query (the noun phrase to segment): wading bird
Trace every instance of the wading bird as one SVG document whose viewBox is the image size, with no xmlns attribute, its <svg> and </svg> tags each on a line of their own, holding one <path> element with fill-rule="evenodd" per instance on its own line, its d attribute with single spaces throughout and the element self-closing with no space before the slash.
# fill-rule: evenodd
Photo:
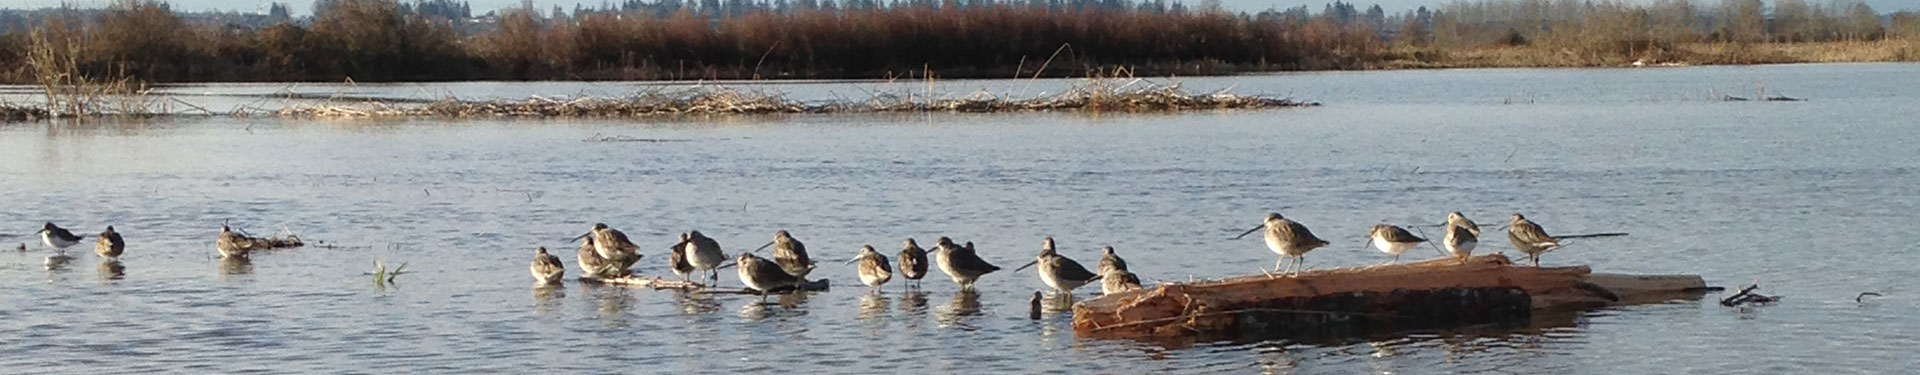
<svg viewBox="0 0 1920 375">
<path fill-rule="evenodd" d="M 1039 265 L 1038 274 L 1043 282 L 1060 293 L 1071 294 L 1072 290 L 1097 280 L 1101 277 L 1089 271 L 1077 262 L 1056 252 L 1054 239 L 1050 237 L 1044 237 L 1041 251 L 1035 260 L 1015 269 L 1014 273 L 1032 266 Z"/>
<path fill-rule="evenodd" d="M 1101 283 L 1103 295 L 1111 294 L 1140 289 L 1142 288 L 1138 276 L 1124 269 L 1117 269 L 1101 274 Z"/>
<path fill-rule="evenodd" d="M 1121 271 L 1129 271 L 1125 260 L 1115 254 L 1115 249 L 1111 246 L 1106 246 L 1102 248 L 1103 254 L 1101 261 L 1098 264 L 1096 270 L 1097 273 L 1104 275 L 1116 270 Z"/>
<path fill-rule="evenodd" d="M 890 281 L 892 277 L 892 269 L 886 257 L 875 250 L 872 246 L 863 244 L 860 254 L 846 263 L 851 264 L 858 262 L 857 271 L 860 281 L 864 284 L 876 290 L 881 286 Z"/>
<path fill-rule="evenodd" d="M 974 284 L 980 277 L 1001 269 L 980 258 L 969 242 L 967 246 L 963 247 L 954 244 L 950 238 L 942 237 L 938 239 L 934 252 L 940 263 L 940 269 L 951 277 L 956 284 L 960 285 L 962 290 L 972 291 Z"/>
<path fill-rule="evenodd" d="M 688 256 L 688 262 L 694 269 L 708 272 L 710 277 L 707 286 L 717 285 L 718 275 L 718 269 L 727 257 L 718 243 L 696 230 L 689 232 L 688 250 L 686 252 Z"/>
<path fill-rule="evenodd" d="M 69 231 L 63 228 L 58 227 L 53 223 L 47 222 L 40 231 L 36 232 L 41 238 L 46 245 L 62 252 L 67 248 L 76 244 L 83 239 L 73 234 Z"/>
<path fill-rule="evenodd" d="M 1513 213 L 1508 228 L 1509 239 L 1512 246 L 1518 251 L 1527 254 L 1533 266 L 1538 267 L 1540 255 L 1560 247 L 1560 241 L 1546 233 L 1542 227 L 1527 219 L 1522 214 Z"/>
<path fill-rule="evenodd" d="M 104 231 L 100 233 L 96 242 L 95 251 L 97 255 L 108 260 L 117 260 L 124 252 L 125 245 L 121 236 L 116 232 L 112 226 L 108 226 Z"/>
<path fill-rule="evenodd" d="M 762 304 L 766 302 L 766 296 L 771 293 L 793 290 L 799 286 L 801 280 L 780 268 L 776 263 L 756 256 L 749 252 L 742 252 L 736 260 L 740 280 L 749 288 L 759 293 L 762 297 Z"/>
<path fill-rule="evenodd" d="M 216 249 L 221 255 L 222 259 L 244 259 L 248 258 L 250 251 L 254 246 L 253 240 L 250 238 L 234 231 L 227 225 L 223 224 L 216 243 Z"/>
<path fill-rule="evenodd" d="M 1398 258 L 1405 252 L 1428 240 L 1416 236 L 1400 226 L 1384 224 L 1374 225 L 1371 231 L 1368 242 L 1379 250 L 1394 257 L 1388 263 L 1397 263 Z"/>
<path fill-rule="evenodd" d="M 1283 218 L 1279 213 L 1269 213 L 1261 226 L 1254 227 L 1233 239 L 1238 239 L 1265 228 L 1265 241 L 1270 249 L 1282 257 L 1276 261 L 1275 274 L 1285 272 L 1280 269 L 1286 260 L 1295 258 L 1293 275 L 1297 276 L 1300 268 L 1303 268 L 1304 254 L 1318 248 L 1329 245 L 1328 242 L 1317 237 L 1305 226 L 1293 221 Z"/>
<path fill-rule="evenodd" d="M 589 232 L 575 238 L 576 240 L 589 237 L 593 237 L 594 252 L 601 258 L 606 261 L 606 270 L 600 274 L 610 277 L 622 277 L 630 274 L 630 268 L 643 257 L 638 251 L 638 246 L 630 241 L 628 237 L 621 231 L 613 229 L 602 223 L 596 223 L 591 227 Z"/>
<path fill-rule="evenodd" d="M 1472 223 L 1469 221 L 1464 225 L 1450 223 L 1445 227 L 1446 232 L 1443 242 L 1446 249 L 1452 256 L 1464 264 L 1477 246 L 1478 238 L 1477 231 L 1471 227 Z M 1465 220 L 1463 216 L 1461 220 Z"/>
<path fill-rule="evenodd" d="M 542 247 L 537 247 L 535 256 L 530 266 L 530 271 L 533 277 L 539 282 L 546 284 L 556 284 L 561 282 L 564 277 L 564 266 L 560 259 L 556 256 L 549 254 L 546 248 Z"/>
<path fill-rule="evenodd" d="M 814 263 L 809 257 L 804 244 L 790 235 L 786 230 L 778 230 L 775 234 L 774 239 L 768 243 L 754 250 L 759 251 L 770 246 L 774 247 L 773 259 L 782 269 L 794 276 L 803 280 L 815 267 Z"/>
<path fill-rule="evenodd" d="M 696 270 L 688 260 L 687 253 L 688 246 L 691 242 L 691 233 L 683 232 L 679 237 L 680 241 L 670 249 L 669 256 L 669 268 L 675 275 L 680 277 L 684 281 L 690 281 L 689 278 Z"/>
<path fill-rule="evenodd" d="M 921 279 L 928 274 L 929 262 L 926 251 L 917 245 L 914 239 L 908 238 L 903 242 L 903 247 L 896 258 L 899 264 L 899 271 L 902 277 L 912 282 L 902 284 L 909 284 L 913 287 L 917 288 Z"/>
<path fill-rule="evenodd" d="M 582 270 L 582 274 L 588 277 L 599 278 L 613 278 L 619 276 L 609 261 L 599 255 L 596 249 L 595 240 L 590 236 L 579 238 L 582 242 L 577 252 L 578 267 Z"/>
</svg>

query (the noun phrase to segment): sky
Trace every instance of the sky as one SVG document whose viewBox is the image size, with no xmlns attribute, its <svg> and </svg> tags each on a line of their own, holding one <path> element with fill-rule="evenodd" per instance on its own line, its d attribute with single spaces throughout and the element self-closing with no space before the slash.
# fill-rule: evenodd
<svg viewBox="0 0 1920 375">
<path fill-rule="evenodd" d="M 269 4 L 276 0 L 165 0 L 179 10 L 229 10 L 265 12 Z M 1307 4 L 1315 12 L 1333 0 L 1222 0 L 1223 5 L 1235 10 L 1256 11 L 1271 8 L 1285 8 Z M 82 7 L 103 6 L 113 0 L 0 0 L 0 8 L 32 8 L 53 7 L 66 3 Z M 1363 8 L 1377 3 L 1390 13 L 1398 13 L 1421 6 L 1435 6 L 1452 0 L 1355 0 L 1351 2 Z M 1864 0 L 1882 13 L 1900 10 L 1911 10 L 1920 11 L 1920 0 Z M 475 14 L 520 4 L 521 0 L 468 0 Z M 542 9 L 551 9 L 555 4 L 571 10 L 576 3 L 597 6 L 602 0 L 532 0 L 534 4 Z M 313 0 L 277 0 L 291 6 L 297 16 L 309 13 Z M 1699 0 L 1700 4 L 1716 4 L 1714 0 Z M 1184 1 L 1191 4 L 1198 4 L 1198 0 Z"/>
</svg>

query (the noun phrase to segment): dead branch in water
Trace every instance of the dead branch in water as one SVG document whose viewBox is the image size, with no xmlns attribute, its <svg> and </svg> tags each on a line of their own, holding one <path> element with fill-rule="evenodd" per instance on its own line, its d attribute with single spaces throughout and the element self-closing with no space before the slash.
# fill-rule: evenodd
<svg viewBox="0 0 1920 375">
<path fill-rule="evenodd" d="M 1758 294 L 1753 292 L 1759 289 L 1758 283 L 1754 283 L 1743 288 L 1735 294 L 1719 301 L 1721 305 L 1729 307 L 1736 307 L 1745 304 L 1770 304 L 1779 300 L 1780 296 L 1769 296 Z"/>
<path fill-rule="evenodd" d="M 584 283 L 646 287 L 658 290 L 678 290 L 714 294 L 728 294 L 761 295 L 759 291 L 745 288 L 737 289 L 723 289 L 709 288 L 700 284 L 684 281 L 634 276 L 633 275 L 615 278 L 601 278 L 586 276 L 579 277 L 580 281 Z M 830 290 L 829 282 L 825 279 L 809 281 L 798 287 L 801 291 L 821 292 Z M 775 290 L 772 294 L 781 294 L 785 291 Z"/>
</svg>

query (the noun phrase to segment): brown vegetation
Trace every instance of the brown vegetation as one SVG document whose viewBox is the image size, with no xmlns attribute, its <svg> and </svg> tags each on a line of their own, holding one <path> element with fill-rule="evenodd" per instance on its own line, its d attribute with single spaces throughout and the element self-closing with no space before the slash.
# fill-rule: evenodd
<svg viewBox="0 0 1920 375">
<path fill-rule="evenodd" d="M 1305 7 L 1235 14 L 1217 8 L 1193 9 L 1160 0 L 913 1 L 888 5 L 866 0 L 849 0 L 844 7 L 812 1 L 628 1 L 623 9 L 579 10 L 571 15 L 510 8 L 487 18 L 454 18 L 422 12 L 395 0 L 330 0 L 316 17 L 259 28 L 193 24 L 154 0 L 121 0 L 105 11 L 43 22 L 34 33 L 0 34 L 0 82 L 39 83 L 45 76 L 28 62 L 37 41 L 51 41 L 53 50 L 71 57 L 72 69 L 91 77 L 134 77 L 144 81 L 388 81 L 500 79 L 598 79 L 659 80 L 830 78 L 1077 76 L 1082 72 L 1126 67 L 1145 75 L 1203 75 L 1266 70 L 1489 66 L 1606 66 L 1640 61 L 1721 64 L 1835 61 L 1913 61 L 1920 34 L 1920 15 L 1901 11 L 1884 23 L 1873 9 L 1855 1 L 1773 0 L 1771 6 L 1759 0 L 1659 0 L 1648 3 L 1541 0 L 1478 0 L 1388 15 L 1377 6 L 1364 11 L 1340 1 L 1315 14 Z"/>
</svg>

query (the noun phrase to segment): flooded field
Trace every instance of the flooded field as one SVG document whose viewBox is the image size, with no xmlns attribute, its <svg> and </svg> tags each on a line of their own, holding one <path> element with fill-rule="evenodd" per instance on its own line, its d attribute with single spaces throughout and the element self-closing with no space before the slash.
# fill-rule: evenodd
<svg viewBox="0 0 1920 375">
<path fill-rule="evenodd" d="M 1179 79 L 1188 90 L 1274 95 L 1321 102 L 1325 107 L 1167 114 L 1072 113 L 754 116 L 644 119 L 316 121 L 188 117 L 139 121 L 0 123 L 0 250 L 0 336 L 0 365 L 18 372 L 383 373 L 524 372 L 537 367 L 565 372 L 1034 373 L 1044 372 L 1311 373 L 1891 373 L 1920 366 L 1909 348 L 1920 343 L 1912 235 L 1920 203 L 1920 65 L 1875 64 L 1639 69 L 1340 72 Z M 1115 246 L 1147 284 L 1257 273 L 1275 258 L 1258 239 L 1226 240 L 1278 210 L 1334 243 L 1307 256 L 1309 268 L 1360 266 L 1388 259 L 1361 243 L 1374 223 L 1435 223 L 1457 210 L 1489 226 L 1518 211 L 1555 233 L 1629 232 L 1631 237 L 1585 240 L 1545 256 L 1546 265 L 1586 265 L 1603 272 L 1704 275 L 1711 285 L 1760 284 L 1787 300 L 1772 306 L 1732 310 L 1705 299 L 1536 318 L 1534 324 L 1355 338 L 1250 340 L 1169 344 L 1075 338 L 1062 302 L 1038 321 L 1027 318 L 1027 298 L 1045 286 L 1030 271 L 990 273 L 970 295 L 936 272 L 920 293 L 903 293 L 898 282 L 871 295 L 841 263 L 869 243 L 891 256 L 907 236 L 927 244 L 941 235 L 976 243 L 983 258 L 1009 270 L 1033 258 L 1044 235 L 1059 239 L 1061 253 L 1091 265 L 1103 245 Z M 835 289 L 760 306 L 757 298 L 582 285 L 537 289 L 525 270 L 536 245 L 558 250 L 574 275 L 571 239 L 598 221 L 623 230 L 642 246 L 641 274 L 666 275 L 666 249 L 680 232 L 699 229 L 735 253 L 757 247 L 783 228 L 806 242 Z M 489 99 L 552 95 L 619 95 L 647 85 L 611 83 L 460 83 L 389 85 L 215 85 L 166 88 L 204 106 L 259 105 L 263 93 Z M 79 259 L 60 271 L 41 267 L 50 249 L 28 235 L 48 220 L 87 235 L 112 224 L 128 243 L 122 269 L 103 269 L 84 245 L 68 251 Z M 221 222 L 229 221 L 258 235 L 290 231 L 319 246 L 257 254 L 247 265 L 219 261 L 212 245 Z M 758 86 L 804 100 L 885 90 L 929 90 L 923 83 L 807 82 Z M 932 93 L 1039 93 L 1071 81 L 938 81 Z M 367 275 L 376 260 L 408 266 L 392 285 L 376 286 Z M 1802 102 L 1723 101 L 1726 95 L 1804 97 Z M 0 96 L 23 101 L 31 89 L 6 86 Z M 1431 249 L 1415 249 L 1407 259 L 1438 257 Z M 1508 248 L 1495 237 L 1480 252 Z M 1856 304 L 1858 292 L 1885 294 Z"/>
</svg>

